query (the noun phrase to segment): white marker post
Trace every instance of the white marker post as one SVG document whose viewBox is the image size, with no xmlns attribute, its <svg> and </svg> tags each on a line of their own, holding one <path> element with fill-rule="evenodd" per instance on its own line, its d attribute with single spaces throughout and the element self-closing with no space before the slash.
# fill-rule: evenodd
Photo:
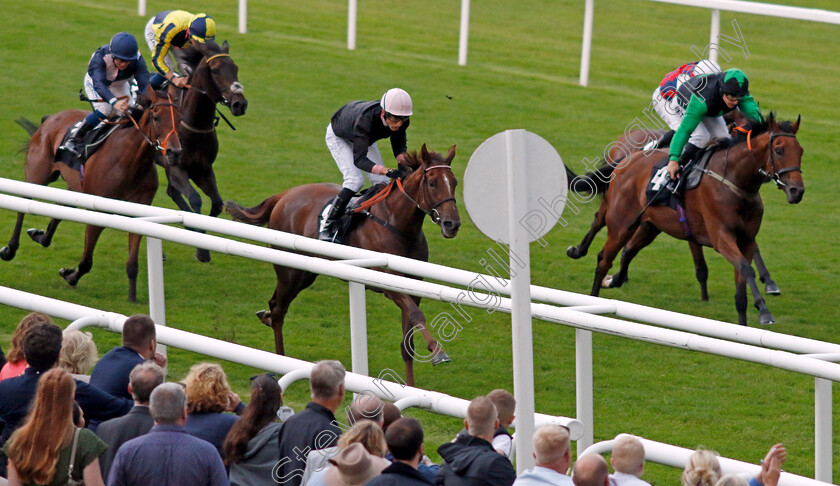
<svg viewBox="0 0 840 486">
<path fill-rule="evenodd" d="M 495 241 L 509 244 L 514 389 L 516 403 L 516 432 L 515 437 L 516 467 L 519 474 L 534 466 L 533 449 L 531 440 L 535 429 L 532 326 L 530 308 L 530 242 L 538 240 L 543 247 L 546 243 L 542 238 L 557 222 L 565 205 L 567 192 L 566 172 L 560 157 L 551 145 L 539 136 L 524 130 L 507 130 L 488 139 L 478 148 L 471 158 L 464 176 L 464 198 L 468 212 L 480 231 Z"/>
</svg>

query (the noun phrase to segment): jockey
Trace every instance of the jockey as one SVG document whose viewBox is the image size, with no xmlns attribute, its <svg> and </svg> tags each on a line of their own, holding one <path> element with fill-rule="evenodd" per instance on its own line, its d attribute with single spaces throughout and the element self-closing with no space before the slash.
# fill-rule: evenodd
<svg viewBox="0 0 840 486">
<path fill-rule="evenodd" d="M 349 200 L 364 184 L 363 171 L 368 173 L 368 178 L 372 184 L 387 182 L 388 178 L 398 178 L 405 175 L 402 169 L 389 169 L 385 167 L 376 143 L 380 139 L 389 138 L 394 155 L 399 163 L 405 155 L 407 144 L 406 131 L 410 122 L 409 118 L 412 114 L 412 100 L 407 92 L 397 87 L 387 91 L 380 100 L 367 102 L 357 101 L 345 105 L 334 114 L 326 130 L 326 144 L 344 178 L 341 191 L 331 203 L 319 231 L 319 240 L 333 241 L 337 229 L 335 223 L 343 214 Z"/>
<path fill-rule="evenodd" d="M 122 32 L 113 36 L 109 44 L 103 45 L 94 52 L 90 59 L 87 73 L 84 79 L 84 90 L 93 107 L 93 112 L 85 117 L 82 124 L 75 128 L 65 144 L 60 147 L 80 157 L 80 152 L 76 146 L 86 133 L 100 122 L 114 113 L 123 114 L 128 107 L 131 100 L 131 81 L 135 79 L 140 93 L 145 93 L 150 77 L 145 61 L 138 51 L 138 45 L 134 36 L 126 32 Z"/>
<path fill-rule="evenodd" d="M 677 90 L 678 115 L 681 121 L 670 146 L 668 172 L 672 180 L 677 180 L 679 168 L 687 163 L 713 138 L 730 138 L 723 116 L 737 107 L 751 121 L 762 122 L 763 118 L 757 104 L 749 92 L 749 82 L 747 77 L 740 69 L 730 69 L 720 73 L 693 77 L 681 85 Z"/>
<path fill-rule="evenodd" d="M 681 117 L 679 114 L 679 110 L 676 106 L 676 98 L 677 90 L 685 81 L 698 75 L 719 73 L 721 70 L 718 64 L 710 60 L 703 60 L 685 64 L 667 74 L 662 80 L 659 86 L 654 90 L 652 98 L 652 104 L 656 112 L 666 123 L 671 130 L 675 131 L 679 128 Z"/>
<path fill-rule="evenodd" d="M 173 71 L 175 67 L 167 56 L 171 47 L 175 48 L 172 52 L 176 58 L 181 49 L 189 48 L 192 42 L 203 43 L 207 40 L 214 40 L 216 31 L 216 25 L 213 18 L 203 13 L 195 14 L 180 10 L 161 12 L 147 22 L 145 30 L 145 38 L 152 53 L 152 63 L 161 75 L 178 87 L 184 87 L 187 83 L 187 79 L 180 76 Z M 153 84 L 160 84 L 163 80 L 157 80 L 160 76 L 156 74 Z"/>
</svg>

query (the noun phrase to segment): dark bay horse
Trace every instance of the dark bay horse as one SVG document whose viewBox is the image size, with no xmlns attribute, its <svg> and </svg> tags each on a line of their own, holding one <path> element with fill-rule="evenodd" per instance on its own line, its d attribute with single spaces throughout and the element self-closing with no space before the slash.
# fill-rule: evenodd
<svg viewBox="0 0 840 486">
<path fill-rule="evenodd" d="M 100 148 L 86 161 L 83 181 L 80 181 L 80 173 L 63 163 L 55 162 L 55 154 L 67 129 L 89 113 L 81 110 L 66 110 L 47 117 L 39 128 L 27 121 L 21 123 L 31 136 L 26 152 L 25 175 L 26 182 L 45 185 L 55 181 L 60 175 L 67 183 L 70 190 L 142 204 L 151 204 L 158 187 L 158 179 L 155 164 L 156 157 L 164 165 L 176 161 L 182 151 L 177 131 L 181 113 L 168 95 L 158 93 L 149 87 L 147 97 L 129 118 L 107 138 Z M 82 259 L 77 270 L 61 268 L 59 274 L 74 287 L 81 277 L 90 271 L 93 261 L 93 253 L 98 239 L 104 228 L 88 225 L 85 234 L 85 245 Z M 129 283 L 129 300 L 136 303 L 136 284 L 140 235 L 129 234 L 129 254 L 126 266 Z M 0 250 L 0 257 L 7 261 L 13 259 L 18 248 L 24 213 L 19 213 L 13 234 L 7 247 Z M 46 231 L 28 230 L 30 237 L 45 247 L 49 246 L 60 220 L 52 218 Z"/>
<path fill-rule="evenodd" d="M 752 127 L 748 134 L 739 136 L 731 147 L 717 151 L 709 161 L 707 173 L 698 188 L 685 193 L 685 208 L 693 239 L 699 245 L 713 247 L 735 267 L 735 302 L 740 324 L 746 325 L 746 285 L 750 286 L 761 323 L 772 323 L 773 318 L 757 288 L 751 263 L 755 250 L 755 240 L 763 215 L 763 205 L 758 190 L 766 180 L 776 180 L 783 188 L 790 204 L 800 203 L 804 190 L 800 166 L 803 151 L 796 137 L 800 121 L 777 123 L 772 113 L 765 124 Z M 604 166 L 602 175 L 609 175 L 611 179 L 606 190 L 604 220 L 608 230 L 607 241 L 599 255 L 591 295 L 598 295 L 608 270 L 619 250 L 626 245 L 619 272 L 612 279 L 621 282 L 626 280 L 628 266 L 637 253 L 662 231 L 678 239 L 688 239 L 673 208 L 660 206 L 646 207 L 645 192 L 652 166 L 664 156 L 664 150 L 646 155 L 640 151 L 631 155 L 632 160 L 617 167 Z"/>
<path fill-rule="evenodd" d="M 226 41 L 220 46 L 211 40 L 203 44 L 198 43 L 182 54 L 181 58 L 191 71 L 189 87 L 181 96 L 180 108 L 182 117 L 179 130 L 183 152 L 179 163 L 166 166 L 166 173 L 168 181 L 167 193 L 181 210 L 201 213 L 202 198 L 190 183 L 191 179 L 211 200 L 210 216 L 216 217 L 222 210 L 224 205 L 218 189 L 213 165 L 218 153 L 218 140 L 216 130 L 216 107 L 219 102 L 228 107 L 234 116 L 245 115 L 248 103 L 242 86 L 238 80 L 238 67 L 229 54 L 229 46 Z M 207 263 L 211 258 L 208 250 L 196 249 L 196 259 Z"/>
<path fill-rule="evenodd" d="M 444 238 L 455 238 L 461 223 L 455 199 L 456 179 L 451 169 L 451 162 L 455 155 L 455 145 L 450 148 L 446 157 L 430 151 L 423 145 L 419 154 L 410 154 L 405 162 L 413 171 L 401 181 L 392 181 L 388 195 L 369 209 L 370 217 L 356 216 L 357 222 L 347 237 L 347 245 L 408 257 L 423 261 L 428 261 L 428 247 L 422 228 L 426 214 L 440 227 Z M 237 220 L 259 225 L 267 225 L 272 229 L 317 238 L 318 232 L 317 217 L 322 208 L 341 190 L 339 185 L 322 183 L 298 186 L 266 200 L 254 208 L 246 209 L 231 201 L 227 205 L 227 211 Z M 402 310 L 402 331 L 401 352 L 405 363 L 407 384 L 413 385 L 414 329 L 419 329 L 426 341 L 428 350 L 433 353 L 432 363 L 437 364 L 451 360 L 440 344 L 435 341 L 427 328 L 425 316 L 419 308 L 420 298 L 388 290 L 383 290 L 385 296 L 392 300 Z M 288 308 L 297 295 L 313 283 L 317 274 L 275 265 L 277 284 L 275 291 L 269 302 L 270 312 L 259 313 L 263 322 L 274 329 L 276 353 L 285 354 L 282 330 Z M 389 270 L 382 271 L 399 274 Z"/>
<path fill-rule="evenodd" d="M 611 144 L 607 162 L 612 165 L 620 164 L 629 152 L 639 150 L 649 142 L 659 139 L 667 131 L 642 129 L 633 131 L 622 136 Z M 602 199 L 589 230 L 584 236 L 580 244 L 568 247 L 566 253 L 570 258 L 579 259 L 585 256 L 595 236 L 605 225 L 604 216 L 606 209 L 606 202 Z M 695 267 L 695 275 L 701 290 L 701 298 L 704 302 L 709 300 L 707 283 L 708 277 L 708 268 L 704 255 L 702 247 L 690 239 L 688 244 Z M 781 295 L 781 290 L 771 276 L 756 244 L 754 256 L 754 261 L 760 281 L 765 284 L 765 294 L 770 295 Z M 578 191 L 581 195 L 590 194 L 597 189 L 580 177 L 566 167 L 569 191 Z M 745 123 L 746 119 L 735 110 L 726 117 L 732 129 Z M 625 280 L 620 282 L 609 276 L 605 277 L 602 287 L 609 288 L 620 287 L 628 278 L 625 274 Z M 593 172 L 589 174 L 591 181 L 599 179 L 603 177 Z M 638 242 L 631 239 L 626 246 L 634 246 Z M 601 194 L 606 192 L 603 187 Z M 627 249 L 622 249 L 623 254 Z"/>
</svg>

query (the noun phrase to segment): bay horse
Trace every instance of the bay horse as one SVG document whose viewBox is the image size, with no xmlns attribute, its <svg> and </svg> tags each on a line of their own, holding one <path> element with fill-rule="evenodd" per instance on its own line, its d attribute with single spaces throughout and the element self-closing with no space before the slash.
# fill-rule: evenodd
<svg viewBox="0 0 840 486">
<path fill-rule="evenodd" d="M 717 151 L 709 161 L 706 174 L 698 187 L 685 193 L 685 208 L 693 239 L 699 245 L 713 247 L 735 267 L 735 301 L 739 324 L 746 325 L 746 286 L 750 285 L 761 324 L 773 323 L 773 318 L 758 290 L 751 264 L 756 248 L 755 240 L 763 215 L 763 205 L 759 192 L 761 185 L 768 180 L 774 180 L 783 188 L 790 204 L 799 204 L 805 191 L 801 175 L 801 159 L 803 151 L 796 137 L 800 121 L 777 123 L 771 112 L 766 123 L 755 126 L 736 138 L 731 146 Z M 649 154 L 634 152 L 629 162 L 615 167 L 609 166 L 602 167 L 602 175 L 609 175 L 610 181 L 606 188 L 604 220 L 608 230 L 607 241 L 599 254 L 591 295 L 598 295 L 608 270 L 619 250 L 626 245 L 619 271 L 612 280 L 625 282 L 628 267 L 633 258 L 662 231 L 678 239 L 690 239 L 683 230 L 675 211 L 667 206 L 646 206 L 645 193 L 652 166 L 666 155 L 663 150 Z"/>
<path fill-rule="evenodd" d="M 60 176 L 66 181 L 69 189 L 73 191 L 148 205 L 152 202 L 158 187 L 158 180 L 155 159 L 164 165 L 176 162 L 182 151 L 177 129 L 181 113 L 167 94 L 159 94 L 149 87 L 146 98 L 140 99 L 140 106 L 132 109 L 119 127 L 103 142 L 101 146 L 85 163 L 84 177 L 81 181 L 79 171 L 55 160 L 56 152 L 67 129 L 86 116 L 88 112 L 81 110 L 65 110 L 45 118 L 39 128 L 27 120 L 19 122 L 31 136 L 26 149 L 25 182 L 44 185 L 54 182 Z M 93 261 L 93 253 L 98 239 L 104 228 L 88 225 L 85 232 L 85 243 L 83 255 L 77 270 L 62 268 L 59 273 L 74 288 L 81 277 L 90 271 Z M 136 280 L 138 272 L 138 252 L 141 235 L 129 234 L 129 253 L 126 268 L 129 284 L 129 301 L 136 302 Z M 8 262 L 15 257 L 18 248 L 24 213 L 19 213 L 13 233 L 8 245 L 0 250 L 0 258 Z M 51 219 L 46 231 L 31 229 L 27 232 L 32 239 L 45 247 L 49 246 L 60 219 Z"/>
<path fill-rule="evenodd" d="M 658 140 L 667 131 L 661 130 L 640 129 L 626 133 L 610 144 L 610 150 L 607 156 L 607 163 L 611 165 L 621 164 L 629 151 L 637 151 L 644 147 L 648 142 Z M 567 256 L 573 259 L 579 259 L 585 256 L 595 236 L 605 226 L 604 215 L 607 203 L 602 199 L 589 230 L 577 246 L 569 246 L 566 251 Z M 701 300 L 708 301 L 709 297 L 707 284 L 708 270 L 702 247 L 692 240 L 688 240 L 688 244 L 695 267 L 695 276 L 701 289 Z M 781 290 L 771 276 L 756 244 L 753 260 L 760 280 L 765 286 L 765 295 L 781 295 Z M 582 195 L 598 191 L 588 182 L 604 177 L 596 171 L 588 173 L 589 179 L 579 177 L 566 166 L 567 178 L 570 191 L 575 191 Z M 746 120 L 737 110 L 727 114 L 726 118 L 732 130 L 736 127 L 744 124 Z M 623 281 L 617 281 L 614 277 L 608 275 L 602 284 L 603 288 L 616 288 L 629 281 L 626 274 Z M 634 246 L 637 242 L 631 240 L 627 245 Z"/>
<path fill-rule="evenodd" d="M 424 143 L 419 153 L 408 154 L 403 164 L 414 170 L 401 181 L 393 180 L 382 193 L 373 196 L 372 200 L 381 195 L 381 200 L 368 209 L 368 218 L 358 215 L 347 238 L 347 245 L 379 252 L 389 253 L 428 262 L 428 246 L 422 227 L 427 214 L 439 227 L 444 238 L 455 238 L 461 223 L 455 199 L 456 179 L 451 169 L 451 163 L 455 155 L 455 145 L 450 148 L 445 158 L 438 153 L 428 151 Z M 257 206 L 247 209 L 229 200 L 226 207 L 235 220 L 258 225 L 267 225 L 271 229 L 316 238 L 318 234 L 318 216 L 322 209 L 341 189 L 339 185 L 322 183 L 298 186 L 267 199 Z M 413 363 L 414 349 L 412 337 L 416 328 L 425 338 L 428 350 L 433 353 L 431 360 L 433 365 L 450 361 L 449 357 L 427 328 L 425 316 L 419 308 L 420 298 L 389 290 L 380 290 L 402 310 L 402 330 L 401 351 L 405 366 L 407 384 L 414 385 Z M 318 275 L 305 271 L 275 265 L 277 286 L 269 302 L 270 310 L 257 313 L 262 322 L 274 329 L 276 353 L 284 355 L 283 324 L 288 308 L 297 295 L 313 283 Z M 401 275 L 391 270 L 380 271 Z"/>
<path fill-rule="evenodd" d="M 216 131 L 216 106 L 220 103 L 228 107 L 233 116 L 244 116 L 248 103 L 242 86 L 238 80 L 238 67 L 229 54 L 229 45 L 226 41 L 220 46 L 212 40 L 203 44 L 199 43 L 183 52 L 179 58 L 191 72 L 188 88 L 181 95 L 180 105 L 181 117 L 179 134 L 183 150 L 179 163 L 166 166 L 165 170 L 168 182 L 167 194 L 181 210 L 201 213 L 202 198 L 190 183 L 191 179 L 211 200 L 210 216 L 215 217 L 223 210 L 224 205 L 218 189 L 213 164 L 218 154 L 218 139 Z M 208 263 L 211 259 L 208 249 L 196 249 L 196 259 Z"/>
</svg>

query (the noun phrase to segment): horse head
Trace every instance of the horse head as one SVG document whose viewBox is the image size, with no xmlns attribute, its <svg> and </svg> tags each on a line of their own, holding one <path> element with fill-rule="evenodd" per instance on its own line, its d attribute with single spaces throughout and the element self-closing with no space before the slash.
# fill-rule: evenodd
<svg viewBox="0 0 840 486">
<path fill-rule="evenodd" d="M 455 144 L 450 148 L 445 159 L 440 153 L 428 151 L 424 143 L 419 154 L 413 153 L 401 158 L 403 166 L 412 169 L 412 173 L 405 177 L 405 185 L 416 189 L 414 196 L 418 209 L 429 215 L 434 223 L 440 226 L 443 238 L 452 238 L 456 236 L 461 224 L 460 217 L 456 204 L 455 191 L 457 180 L 451 169 L 451 163 L 455 155 Z"/>
<path fill-rule="evenodd" d="M 140 102 L 144 112 L 139 122 L 145 133 L 149 142 L 156 149 L 155 156 L 155 161 L 161 165 L 176 164 L 181 155 L 181 145 L 178 133 L 178 127 L 181 121 L 181 115 L 177 105 L 166 92 L 158 92 L 149 86 L 145 97 Z"/>
<path fill-rule="evenodd" d="M 784 191 L 790 204 L 796 204 L 800 202 L 804 194 L 804 184 L 801 174 L 801 162 L 803 150 L 796 137 L 801 119 L 801 114 L 794 123 L 788 122 L 777 123 L 772 112 L 768 118 L 768 128 L 769 138 L 767 150 L 768 154 L 764 169 L 768 177 L 776 183 L 778 187 Z"/>
<path fill-rule="evenodd" d="M 227 105 L 234 116 L 240 116 L 246 113 L 248 102 L 244 95 L 244 89 L 238 80 L 238 67 L 229 54 L 229 44 L 225 40 L 221 47 L 212 40 L 202 44 L 198 43 L 191 47 L 202 54 L 202 58 L 195 66 L 191 79 L 191 83 L 202 91 L 215 102 Z"/>
</svg>

